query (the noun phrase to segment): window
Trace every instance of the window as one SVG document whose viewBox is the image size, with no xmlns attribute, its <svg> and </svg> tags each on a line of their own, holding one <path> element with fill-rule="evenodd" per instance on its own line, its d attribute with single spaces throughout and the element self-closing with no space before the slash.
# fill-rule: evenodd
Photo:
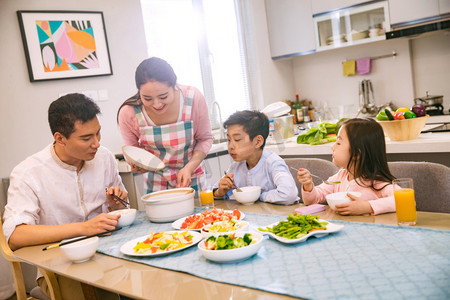
<svg viewBox="0 0 450 300">
<path fill-rule="evenodd" d="M 161 57 L 170 63 L 177 75 L 179 84 L 193 85 L 203 91 L 210 110 L 209 112 L 213 128 L 219 128 L 219 120 L 217 110 L 214 110 L 214 115 L 211 114 L 214 101 L 220 104 L 221 118 L 223 120 L 236 111 L 251 108 L 247 75 L 247 67 L 244 53 L 242 29 L 240 27 L 238 6 L 234 0 L 141 0 L 149 56 Z"/>
</svg>

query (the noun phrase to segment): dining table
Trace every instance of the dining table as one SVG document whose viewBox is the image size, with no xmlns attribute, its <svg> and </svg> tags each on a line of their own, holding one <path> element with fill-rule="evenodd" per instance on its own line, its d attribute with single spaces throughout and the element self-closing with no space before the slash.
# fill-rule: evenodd
<svg viewBox="0 0 450 300">
<path fill-rule="evenodd" d="M 325 210 L 316 215 L 328 222 L 344 225 L 341 231 L 318 238 L 312 237 L 298 244 L 284 244 L 266 236 L 258 253 L 247 260 L 228 264 L 220 264 L 208 261 L 202 257 L 196 246 L 164 257 L 153 258 L 128 257 L 119 252 L 122 241 L 134 239 L 142 235 L 142 228 L 173 230 L 170 223 L 158 224 L 149 221 L 144 211 L 139 211 L 135 223 L 114 233 L 110 236 L 100 238 L 99 247 L 95 255 L 88 262 L 74 263 L 65 258 L 59 248 L 43 252 L 42 248 L 49 244 L 24 247 L 13 252 L 15 257 L 25 262 L 66 277 L 134 299 L 290 299 L 303 298 L 308 299 L 357 298 L 372 299 L 384 298 L 395 299 L 409 299 L 429 297 L 435 299 L 448 299 L 450 295 L 450 246 L 450 214 L 417 211 L 417 226 L 397 226 L 396 213 L 358 216 L 341 216 L 325 205 Z M 245 220 L 254 225 L 250 229 L 271 224 L 265 222 L 281 221 L 304 205 L 300 203 L 292 205 L 279 205 L 258 201 L 251 205 L 243 205 L 233 200 L 215 200 L 215 208 L 229 210 L 237 209 L 246 214 Z M 202 211 L 196 198 L 195 212 Z"/>
</svg>

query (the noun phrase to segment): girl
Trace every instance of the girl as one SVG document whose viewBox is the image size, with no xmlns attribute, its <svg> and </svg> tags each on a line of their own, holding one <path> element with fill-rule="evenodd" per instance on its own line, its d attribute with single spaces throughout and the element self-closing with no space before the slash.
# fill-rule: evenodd
<svg viewBox="0 0 450 300">
<path fill-rule="evenodd" d="M 357 197 L 350 194 L 346 194 L 353 202 L 336 205 L 336 212 L 343 215 L 354 215 L 371 214 L 375 215 L 395 211 L 395 202 L 391 182 L 395 177 L 390 173 L 387 162 L 385 140 L 382 128 L 376 121 L 371 119 L 356 118 L 345 121 L 339 131 L 336 143 L 332 147 L 332 153 L 333 163 L 342 168 L 338 173 L 330 177 L 327 181 L 340 181 L 340 184 L 330 185 L 323 183 L 315 188 L 309 171 L 305 169 L 299 169 L 297 177 L 302 186 L 302 194 L 303 202 L 307 205 L 326 202 L 325 196 L 334 192 L 353 191 L 361 192 L 361 196 Z"/>
<path fill-rule="evenodd" d="M 209 151 L 213 141 L 208 113 L 208 108 L 204 97 L 199 90 L 193 87 L 177 84 L 177 77 L 172 68 L 165 60 L 155 57 L 143 61 L 136 69 L 135 78 L 138 91 L 134 96 L 128 99 L 119 107 L 118 118 L 121 134 L 125 144 L 144 148 L 164 161 L 166 166 L 162 171 L 150 172 L 132 165 L 132 172 L 145 173 L 146 179 L 146 188 L 148 193 L 171 188 L 191 186 L 196 189 L 197 185 L 197 178 L 204 173 L 202 162 Z"/>
</svg>

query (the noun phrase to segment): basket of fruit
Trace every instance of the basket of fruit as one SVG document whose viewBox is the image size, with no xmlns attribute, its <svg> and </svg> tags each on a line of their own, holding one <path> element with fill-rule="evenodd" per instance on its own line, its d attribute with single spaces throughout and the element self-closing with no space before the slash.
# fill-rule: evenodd
<svg viewBox="0 0 450 300">
<path fill-rule="evenodd" d="M 402 141 L 416 139 L 425 125 L 429 116 L 426 113 L 424 106 L 415 104 L 411 109 L 404 107 L 402 107 L 393 112 L 388 109 L 382 110 L 378 113 L 377 118 L 378 122 L 382 127 L 385 134 L 387 136 L 393 141 Z"/>
</svg>

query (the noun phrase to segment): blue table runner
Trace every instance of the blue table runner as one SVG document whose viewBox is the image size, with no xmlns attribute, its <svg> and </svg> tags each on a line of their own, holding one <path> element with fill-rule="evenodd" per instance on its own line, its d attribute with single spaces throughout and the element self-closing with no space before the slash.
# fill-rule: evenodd
<svg viewBox="0 0 450 300">
<path fill-rule="evenodd" d="M 446 231 L 415 227 L 404 227 L 366 223 L 349 222 L 333 220 L 329 222 L 346 225 L 341 231 L 319 238 L 310 238 L 305 242 L 291 245 L 283 244 L 266 236 L 263 245 L 256 255 L 245 261 L 229 264 L 219 264 L 206 260 L 195 246 L 167 256 L 155 257 L 132 257 L 121 254 L 120 247 L 129 240 L 155 232 L 173 230 L 170 223 L 153 223 L 149 221 L 144 211 L 139 211 L 133 225 L 122 229 L 110 236 L 101 238 L 97 251 L 104 254 L 160 268 L 188 273 L 206 279 L 296 297 L 317 299 L 450 299 L 450 231 Z M 283 216 L 247 213 L 245 219 L 250 223 L 250 230 L 285 219 Z M 202 211 L 196 208 L 196 213 Z"/>
</svg>

